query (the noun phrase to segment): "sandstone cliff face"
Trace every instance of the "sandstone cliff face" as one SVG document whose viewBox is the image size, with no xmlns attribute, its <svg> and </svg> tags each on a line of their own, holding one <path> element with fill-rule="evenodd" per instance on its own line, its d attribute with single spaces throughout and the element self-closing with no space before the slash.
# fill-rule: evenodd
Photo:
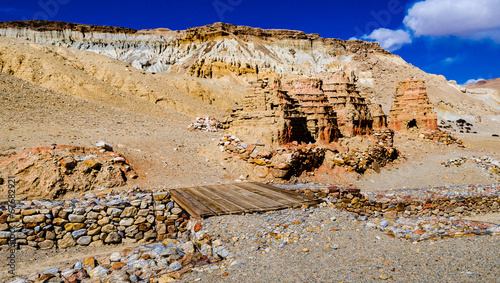
<svg viewBox="0 0 500 283">
<path fill-rule="evenodd" d="M 461 118 L 475 122 L 492 122 L 500 120 L 500 104 L 464 92 L 448 83 L 444 77 L 428 74 L 409 64 L 399 57 L 384 50 L 376 43 L 335 39 L 325 39 L 316 34 L 308 34 L 299 31 L 279 30 L 267 30 L 219 23 L 180 31 L 172 31 L 167 29 L 139 30 L 39 21 L 0 23 L 0 36 L 23 39 L 35 42 L 94 52 L 122 61 L 142 71 L 174 73 L 207 79 L 215 79 L 240 86 L 247 86 L 248 82 L 267 77 L 280 76 L 284 78 L 319 78 L 326 82 L 341 72 L 351 73 L 357 78 L 356 87 L 365 97 L 375 104 L 381 104 L 383 113 L 388 114 L 394 98 L 394 93 L 397 83 L 410 76 L 415 76 L 426 81 L 430 100 L 441 119 L 455 120 Z M 213 95 L 206 97 L 202 94 L 206 102 L 213 103 Z M 224 110 L 235 106 L 226 104 Z M 159 100 L 164 104 L 167 99 Z M 378 117 L 376 123 L 382 123 Z"/>
<path fill-rule="evenodd" d="M 99 53 L 126 62 L 141 70 L 155 72 L 171 71 L 178 73 L 187 73 L 209 77 L 213 75 L 199 69 L 211 70 L 216 62 L 238 69 L 242 67 L 249 69 L 254 73 L 265 71 L 311 75 L 321 72 L 337 71 L 339 59 L 331 55 L 340 56 L 346 60 L 357 52 L 388 54 L 376 44 L 359 41 L 347 41 L 335 39 L 324 39 L 315 34 L 308 34 L 299 31 L 279 30 L 267 30 L 219 23 L 197 28 L 191 28 L 185 31 L 152 30 L 138 31 L 131 29 L 81 25 L 57 22 L 38 21 L 8 22 L 0 24 L 0 36 L 26 39 L 34 42 L 61 46 Z"/>
</svg>

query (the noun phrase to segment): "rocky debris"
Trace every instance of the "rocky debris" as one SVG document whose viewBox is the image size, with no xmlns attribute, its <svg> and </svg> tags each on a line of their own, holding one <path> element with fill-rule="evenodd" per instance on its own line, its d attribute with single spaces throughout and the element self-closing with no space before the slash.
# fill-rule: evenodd
<svg viewBox="0 0 500 283">
<path fill-rule="evenodd" d="M 425 131 L 418 136 L 421 137 L 419 138 L 433 141 L 439 144 L 448 145 L 452 145 L 456 144 L 460 147 L 465 147 L 465 146 L 461 140 L 455 137 L 449 133 L 444 131 Z"/>
<path fill-rule="evenodd" d="M 94 189 L 109 188 L 125 185 L 128 179 L 137 176 L 123 156 L 111 151 L 112 147 L 105 143 L 101 146 L 107 150 L 101 150 L 74 146 L 54 145 L 25 150 L 10 156 L 0 161 L 0 172 L 9 172 L 16 177 L 16 197 L 22 197 L 56 199 L 70 192 L 82 192 Z M 6 186 L 0 189 L 6 195 Z"/>
<path fill-rule="evenodd" d="M 500 177 L 500 162 L 493 159 L 487 156 L 481 157 L 474 157 L 470 158 L 462 157 L 448 160 L 441 163 L 444 167 L 458 167 L 462 165 L 469 160 L 475 163 L 476 165 L 484 170 L 493 177 Z"/>
<path fill-rule="evenodd" d="M 188 128 L 190 130 L 196 130 L 212 132 L 216 132 L 223 128 L 222 124 L 216 119 L 208 116 L 204 118 L 198 117 L 197 117 L 194 122 L 189 125 Z"/>
<path fill-rule="evenodd" d="M 464 157 L 460 157 L 460 158 L 451 159 L 446 161 L 441 162 L 441 166 L 442 165 L 446 167 L 458 167 L 464 164 L 467 160 L 468 159 Z"/>
<path fill-rule="evenodd" d="M 225 259 L 230 259 L 234 256 L 226 249 L 220 240 L 214 239 L 202 230 L 196 232 L 194 228 L 198 222 L 190 221 L 186 227 L 186 231 L 183 236 L 175 239 L 166 239 L 160 243 L 149 244 L 127 249 L 107 255 L 96 257 L 91 256 L 75 263 L 60 267 L 52 268 L 48 270 L 28 276 L 23 282 L 46 282 L 49 278 L 51 282 L 156 282 L 171 282 L 179 279 L 182 275 L 205 266 L 211 267 Z"/>
<path fill-rule="evenodd" d="M 397 85 L 395 99 L 390 111 L 389 120 L 389 128 L 398 131 L 407 131 L 414 128 L 421 130 L 434 131 L 438 130 L 437 121 L 437 115 L 428 97 L 426 89 L 425 82 L 412 77 L 411 77 Z"/>
<path fill-rule="evenodd" d="M 494 159 L 488 156 L 483 156 L 481 157 L 476 157 L 472 158 L 472 161 L 476 163 L 476 165 L 483 169 L 488 173 L 493 176 L 500 178 L 500 161 Z"/>
<path fill-rule="evenodd" d="M 462 215 L 466 216 L 483 213 L 496 212 L 500 211 L 500 184 L 486 185 L 448 186 L 431 188 L 382 191 L 362 194 L 359 189 L 351 186 L 349 187 L 326 186 L 296 187 L 289 185 L 280 185 L 284 188 L 297 190 L 306 194 L 314 195 L 325 200 L 326 205 L 345 210 L 353 213 L 359 216 L 370 217 L 372 216 L 377 217 L 382 215 L 386 218 L 411 217 L 422 217 L 441 216 L 454 217 Z"/>
<path fill-rule="evenodd" d="M 407 239 L 413 241 L 432 240 L 444 238 L 448 238 L 468 236 L 474 236 L 494 234 L 500 234 L 500 225 L 489 223 L 465 220 L 454 217 L 429 217 L 409 218 L 409 217 L 393 219 L 375 218 L 369 219 L 367 225 L 378 229 L 392 236 Z"/>
<path fill-rule="evenodd" d="M 341 150 L 335 150 L 334 154 L 332 157 L 332 164 L 333 168 L 338 167 L 343 167 L 349 172 L 356 172 L 361 174 L 371 167 L 376 173 L 380 172 L 380 168 L 392 163 L 396 161 L 400 156 L 399 152 L 393 145 L 394 131 L 385 129 L 387 130 L 377 131 L 374 135 L 375 140 L 371 141 L 367 139 L 359 139 L 359 142 L 364 144 L 363 145 L 357 144 L 359 143 L 352 144 L 356 139 L 347 139 L 345 145 L 342 140 L 340 142 L 345 148 L 340 147 Z M 355 145 L 353 146 L 346 146 L 348 145 Z"/>
<path fill-rule="evenodd" d="M 15 233 L 16 244 L 21 246 L 26 245 L 41 249 L 56 248 L 63 249 L 75 246 L 100 246 L 106 244 L 115 244 L 123 242 L 135 242 L 146 243 L 151 241 L 185 237 L 189 235 L 188 223 L 189 215 L 172 200 L 168 191 L 135 191 L 127 193 L 113 194 L 107 191 L 97 195 L 89 194 L 83 199 L 75 199 L 64 201 L 44 201 L 40 200 L 20 201 L 13 214 L 7 214 L 7 203 L 0 204 L 1 215 L 0 220 L 0 225 L 4 225 L 2 233 Z M 8 238 L 0 235 L 0 245 L 8 245 Z M 201 229 L 197 225 L 197 230 Z"/>
<path fill-rule="evenodd" d="M 101 141 L 96 144 L 97 148 L 101 149 L 99 150 L 108 151 L 113 151 L 113 147 L 109 144 L 103 141 Z"/>
<path fill-rule="evenodd" d="M 293 176 L 298 176 L 306 171 L 311 171 L 321 166 L 325 157 L 325 149 L 319 148 L 312 144 L 299 143 L 295 142 L 287 144 L 282 147 L 275 150 L 266 150 L 263 145 L 259 143 L 253 144 L 248 144 L 242 141 L 238 138 L 234 136 L 226 136 L 221 138 L 219 145 L 220 150 L 231 154 L 232 158 L 243 160 L 247 163 L 246 167 L 252 171 L 254 175 L 261 179 L 265 179 L 270 180 L 274 179 L 281 180 L 286 180 Z"/>
</svg>

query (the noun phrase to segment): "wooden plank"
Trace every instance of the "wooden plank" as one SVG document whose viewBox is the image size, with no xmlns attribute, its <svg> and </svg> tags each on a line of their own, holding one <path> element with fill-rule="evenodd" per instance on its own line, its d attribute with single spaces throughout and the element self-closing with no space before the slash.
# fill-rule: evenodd
<svg viewBox="0 0 500 283">
<path fill-rule="evenodd" d="M 190 188 L 186 190 L 186 193 L 190 194 L 192 198 L 194 198 L 196 199 L 206 207 L 206 209 L 207 209 L 213 212 L 213 215 L 221 215 L 221 212 L 225 210 L 227 208 L 222 207 L 212 206 L 210 205 L 212 201 L 203 196 L 196 193 L 197 188 L 191 189 L 193 188 Z"/>
<path fill-rule="evenodd" d="M 290 204 L 290 200 L 282 199 L 281 195 L 275 194 L 270 194 L 267 192 L 254 187 L 256 186 L 249 185 L 249 183 L 243 183 L 236 185 L 239 187 L 260 197 L 266 199 L 271 200 L 282 206 L 287 206 Z M 292 202 L 296 202 L 294 199 Z"/>
<path fill-rule="evenodd" d="M 236 186 L 232 185 L 226 185 L 216 189 L 213 191 L 218 194 L 222 197 L 239 205 L 246 208 L 245 212 L 266 211 L 270 208 L 276 207 L 276 204 L 281 205 L 278 203 L 274 203 L 270 204 L 267 200 L 260 199 L 258 195 L 254 194 L 254 197 L 249 198 L 245 196 L 245 195 L 241 193 L 242 190 Z"/>
<path fill-rule="evenodd" d="M 264 209 L 269 210 L 268 208 L 277 208 L 283 206 L 283 203 L 277 201 L 271 198 L 269 198 L 265 196 L 260 195 L 252 191 L 246 189 L 242 187 L 235 184 L 231 184 L 233 185 L 229 185 L 232 190 L 236 192 L 238 192 L 238 196 L 246 201 L 252 202 L 254 203 L 258 203 L 261 208 L 266 208 Z"/>
<path fill-rule="evenodd" d="M 266 188 L 280 193 L 286 194 L 293 197 L 297 197 L 301 199 L 306 200 L 316 201 L 317 199 L 318 198 L 307 196 L 305 195 L 294 191 L 283 189 L 273 186 L 269 184 L 263 183 L 258 183 L 252 182 L 250 183 L 255 184 L 262 188 Z"/>
<path fill-rule="evenodd" d="M 305 199 L 300 198 L 300 195 L 283 193 L 284 192 L 273 190 L 275 189 L 270 189 L 266 187 L 260 186 L 262 184 L 254 183 L 241 183 L 240 186 L 242 186 L 246 187 L 255 192 L 262 195 L 267 196 L 277 201 L 284 203 L 284 204 L 291 203 L 303 202 L 304 200 Z M 309 201 L 309 199 L 306 199 L 305 201 Z"/>
<path fill-rule="evenodd" d="M 234 205 L 234 204 L 226 200 L 215 194 L 215 195 L 208 190 L 203 187 L 197 187 L 196 190 L 191 190 L 191 193 L 195 195 L 200 198 L 205 200 L 205 204 L 220 215 L 225 214 L 230 214 L 237 213 L 241 211 L 242 207 Z"/>
<path fill-rule="evenodd" d="M 188 192 L 184 189 L 175 189 L 171 191 L 171 195 L 174 201 L 175 201 L 182 207 L 191 215 L 198 217 L 204 217 L 218 214 L 212 210 L 203 203 L 198 200 L 194 197 Z"/>
<path fill-rule="evenodd" d="M 300 194 L 295 192 L 282 189 L 267 184 L 251 182 L 253 183 L 224 184 L 226 185 L 205 186 L 171 190 L 172 198 L 191 215 L 201 217 L 249 212 L 276 210 L 291 207 L 297 207 L 306 204 L 319 203 L 318 199 Z"/>
</svg>

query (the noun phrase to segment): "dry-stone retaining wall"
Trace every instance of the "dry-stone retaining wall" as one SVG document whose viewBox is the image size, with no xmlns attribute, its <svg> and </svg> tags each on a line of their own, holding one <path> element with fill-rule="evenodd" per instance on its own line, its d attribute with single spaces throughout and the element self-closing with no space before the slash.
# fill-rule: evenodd
<svg viewBox="0 0 500 283">
<path fill-rule="evenodd" d="M 189 215 L 184 211 L 171 199 L 168 190 L 163 192 L 149 193 L 145 192 L 114 195 L 88 195 L 82 200 L 56 201 L 21 201 L 17 203 L 13 214 L 9 213 L 10 209 L 7 203 L 0 204 L 0 245 L 6 245 L 13 240 L 18 245 L 27 245 L 43 249 L 55 247 L 60 248 L 66 248 L 78 245 L 85 246 L 96 246 L 126 242 L 161 240 L 179 237 L 186 229 Z"/>
<path fill-rule="evenodd" d="M 467 216 L 473 214 L 479 214 L 493 212 L 500 212 L 500 183 L 487 185 L 449 186 L 442 187 L 393 191 L 386 191 L 362 194 L 359 189 L 353 187 L 341 188 L 335 186 L 302 190 L 305 194 L 312 195 L 323 198 L 328 205 L 354 213 L 360 216 L 383 216 L 387 218 L 408 217 L 447 216 Z"/>
</svg>

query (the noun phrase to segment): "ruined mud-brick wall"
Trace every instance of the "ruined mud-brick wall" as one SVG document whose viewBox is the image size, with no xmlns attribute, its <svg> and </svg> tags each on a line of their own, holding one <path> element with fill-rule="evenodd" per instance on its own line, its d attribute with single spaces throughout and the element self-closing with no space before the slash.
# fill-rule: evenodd
<svg viewBox="0 0 500 283">
<path fill-rule="evenodd" d="M 42 249 L 46 249 L 54 247 L 65 248 L 76 246 L 99 246 L 107 244 L 115 244 L 123 242 L 144 242 L 169 238 L 175 238 L 182 235 L 188 222 L 189 215 L 178 206 L 170 197 L 169 191 L 161 192 L 143 192 L 115 195 L 87 195 L 81 200 L 57 201 L 17 201 L 15 207 L 10 207 L 8 203 L 0 204 L 0 246 L 15 240 L 17 245 L 27 245 Z"/>
<path fill-rule="evenodd" d="M 387 128 L 387 117 L 383 111 L 382 106 L 379 104 L 374 104 L 370 103 L 368 106 L 373 120 L 372 127 L 373 131 L 378 131 L 383 130 Z"/>
<path fill-rule="evenodd" d="M 320 142 L 329 143 L 342 136 L 351 137 L 349 136 L 370 134 L 375 130 L 385 129 L 386 123 L 386 118 L 380 106 L 373 105 L 358 93 L 354 84 L 343 75 L 337 82 L 324 85 L 322 79 L 295 79 L 282 81 L 277 78 L 271 82 L 267 79 L 252 82 L 244 101 L 243 106 L 234 110 L 233 114 L 226 118 L 225 127 L 233 134 L 247 139 L 251 137 L 257 139 L 266 144 L 279 145 L 294 141 L 303 142 Z"/>
<path fill-rule="evenodd" d="M 296 79 L 283 81 L 279 91 L 283 96 L 287 96 L 295 101 L 296 101 L 298 111 L 304 116 L 306 117 L 307 128 L 310 134 L 315 141 L 319 141 L 327 143 L 334 141 L 339 137 L 339 133 L 337 129 L 337 123 L 336 114 L 329 102 L 322 89 L 322 80 L 318 79 Z M 284 143 L 295 141 L 303 142 L 308 140 L 301 140 L 289 139 L 284 141 Z M 292 115 L 285 115 L 286 118 L 291 118 Z"/>
<path fill-rule="evenodd" d="M 371 145 L 365 150 L 358 149 L 345 151 L 339 150 L 334 153 L 332 167 L 343 167 L 349 172 L 356 172 L 363 174 L 367 169 L 372 168 L 376 173 L 380 172 L 380 168 L 392 163 L 398 159 L 400 155 L 399 151 L 393 147 L 393 143 L 394 131 L 387 129 L 375 132 L 373 138 L 375 139 Z"/>
<path fill-rule="evenodd" d="M 299 176 L 305 171 L 310 171 L 321 166 L 325 157 L 325 149 L 319 148 L 312 144 L 300 143 L 294 142 L 286 144 L 279 148 L 274 150 L 266 150 L 264 144 L 255 144 L 247 143 L 234 136 L 226 136 L 221 138 L 219 145 L 220 150 L 229 154 L 235 159 L 239 159 L 246 162 L 246 167 L 253 177 L 263 180 L 287 180 L 294 176 Z"/>
<path fill-rule="evenodd" d="M 341 134 L 346 137 L 358 135 L 371 134 L 373 129 L 373 118 L 369 107 L 370 103 L 362 96 L 361 96 L 354 83 L 351 79 L 344 75 L 345 76 L 337 76 L 329 82 L 323 84 L 323 88 L 324 92 L 337 115 L 338 124 Z M 384 124 L 380 117 L 376 120 L 378 124 Z M 377 113 L 377 115 L 384 114 L 383 113 Z"/>
<path fill-rule="evenodd" d="M 228 130 L 235 135 L 245 137 L 251 137 L 260 142 L 266 144 L 280 144 L 283 139 L 284 133 L 288 131 L 284 115 L 282 101 L 269 85 L 270 81 L 266 79 L 251 82 L 244 99 L 242 107 L 233 109 L 233 113 L 227 116 L 223 122 L 224 129 Z"/>
<path fill-rule="evenodd" d="M 408 79 L 397 84 L 395 100 L 391 109 L 389 119 L 389 128 L 393 129 L 396 131 L 406 131 L 412 128 L 416 128 L 421 131 L 426 130 L 431 131 L 438 130 L 437 121 L 437 115 L 428 97 L 426 89 L 425 82 L 414 78 L 408 78 Z"/>
<path fill-rule="evenodd" d="M 258 140 L 262 143 L 276 146 L 293 141 L 307 142 L 320 141 L 328 143 L 336 139 L 338 135 L 335 114 L 324 95 L 316 87 L 311 87 L 310 82 L 305 82 L 306 88 L 296 88 L 297 92 L 293 95 L 281 89 L 280 81 L 259 80 L 252 82 L 245 97 L 243 106 L 237 109 L 224 121 L 225 128 L 229 129 L 231 133 L 243 137 Z"/>
</svg>

